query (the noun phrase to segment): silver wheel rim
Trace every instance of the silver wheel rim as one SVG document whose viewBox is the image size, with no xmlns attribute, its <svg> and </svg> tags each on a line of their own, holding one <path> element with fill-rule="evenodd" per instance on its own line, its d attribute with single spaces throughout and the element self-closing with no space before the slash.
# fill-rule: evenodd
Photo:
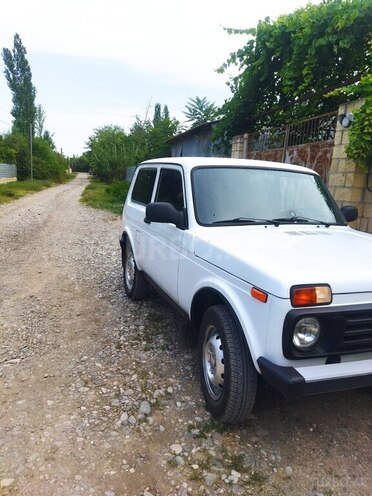
<svg viewBox="0 0 372 496">
<path fill-rule="evenodd" d="M 135 263 L 132 251 L 130 250 L 127 257 L 125 268 L 125 279 L 128 290 L 132 290 L 134 286 L 135 276 Z"/>
<path fill-rule="evenodd" d="M 209 394 L 214 400 L 218 400 L 222 396 L 224 380 L 224 355 L 220 335 L 215 327 L 211 325 L 207 328 L 206 336 L 203 347 L 203 370 L 205 381 Z"/>
</svg>

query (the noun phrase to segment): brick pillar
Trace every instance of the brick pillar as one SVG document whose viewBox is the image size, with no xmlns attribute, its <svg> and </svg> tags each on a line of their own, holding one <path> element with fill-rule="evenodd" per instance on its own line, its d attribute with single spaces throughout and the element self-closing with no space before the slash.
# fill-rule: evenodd
<svg viewBox="0 0 372 496">
<path fill-rule="evenodd" d="M 231 158 L 244 158 L 244 135 L 238 135 L 233 137 L 232 141 L 232 145 Z"/>
<path fill-rule="evenodd" d="M 363 231 L 372 233 L 372 194 L 367 189 L 367 175 L 354 162 L 347 158 L 345 148 L 349 141 L 349 134 L 350 128 L 344 128 L 341 124 L 337 122 L 331 165 L 329 175 L 328 186 L 337 203 L 341 206 L 351 204 L 357 207 L 359 212 L 359 219 L 350 225 L 355 228 Z M 338 115 L 357 110 L 364 102 L 362 99 L 339 106 Z M 371 177 L 370 183 L 372 183 Z"/>
</svg>

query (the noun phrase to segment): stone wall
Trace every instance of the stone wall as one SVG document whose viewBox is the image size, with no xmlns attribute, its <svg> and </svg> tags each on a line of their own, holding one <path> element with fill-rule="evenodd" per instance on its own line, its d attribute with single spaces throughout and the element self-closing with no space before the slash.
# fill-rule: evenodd
<svg viewBox="0 0 372 496">
<path fill-rule="evenodd" d="M 359 218 L 351 226 L 366 232 L 372 233 L 372 193 L 367 190 L 367 174 L 346 156 L 346 146 L 349 140 L 349 132 L 351 128 L 345 128 L 339 123 L 337 123 L 331 166 L 329 176 L 328 185 L 329 189 L 337 202 L 340 206 L 351 204 L 357 207 L 359 212 Z M 363 103 L 362 99 L 339 106 L 339 115 L 357 110 Z M 372 187 L 372 176 L 369 182 Z"/>
</svg>

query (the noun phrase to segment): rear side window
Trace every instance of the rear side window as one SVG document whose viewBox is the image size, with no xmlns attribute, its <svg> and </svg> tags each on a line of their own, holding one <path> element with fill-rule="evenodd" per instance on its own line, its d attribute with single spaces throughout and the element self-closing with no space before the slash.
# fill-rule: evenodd
<svg viewBox="0 0 372 496">
<path fill-rule="evenodd" d="M 182 179 L 181 173 L 177 170 L 173 169 L 162 169 L 160 175 L 159 183 L 156 198 L 156 202 L 167 202 L 172 204 L 177 210 L 181 210 L 184 206 L 183 188 Z"/>
<path fill-rule="evenodd" d="M 132 193 L 132 201 L 145 205 L 150 204 L 153 189 L 156 177 L 156 169 L 144 169 L 146 168 L 140 170 L 137 176 L 135 184 Z"/>
</svg>

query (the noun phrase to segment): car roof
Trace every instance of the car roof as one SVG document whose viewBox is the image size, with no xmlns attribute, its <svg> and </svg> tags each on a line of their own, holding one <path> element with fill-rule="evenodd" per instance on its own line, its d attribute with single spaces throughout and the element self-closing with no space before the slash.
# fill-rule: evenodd
<svg viewBox="0 0 372 496">
<path fill-rule="evenodd" d="M 217 167 L 227 167 L 225 166 L 237 167 L 264 168 L 293 171 L 312 174 L 318 174 L 310 168 L 286 163 L 259 160 L 228 158 L 204 157 L 168 157 L 166 158 L 161 158 L 148 160 L 141 163 L 140 165 L 151 164 L 153 165 L 158 164 L 162 164 L 181 165 L 185 171 L 190 171 L 196 167 L 206 167 L 210 166 Z"/>
</svg>

